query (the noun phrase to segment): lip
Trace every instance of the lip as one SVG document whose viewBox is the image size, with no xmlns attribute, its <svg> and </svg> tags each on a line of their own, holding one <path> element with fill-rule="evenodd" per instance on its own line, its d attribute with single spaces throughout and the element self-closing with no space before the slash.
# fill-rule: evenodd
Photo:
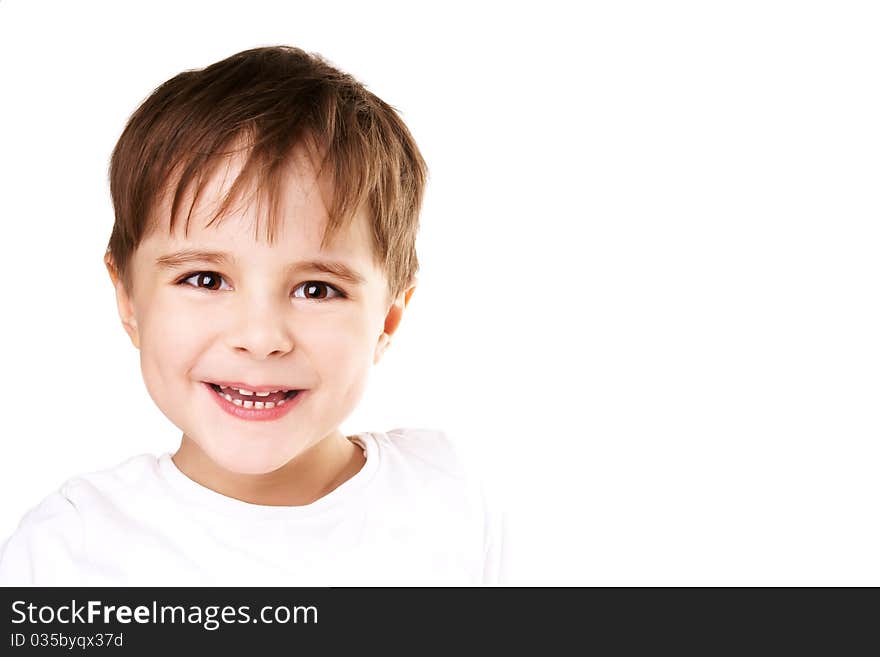
<svg viewBox="0 0 880 657">
<path fill-rule="evenodd" d="M 297 387 L 276 385 L 270 385 L 254 386 L 249 384 L 238 382 L 213 381 L 209 382 L 223 387 L 235 387 L 233 388 L 248 390 L 254 392 L 271 392 L 277 390 L 288 390 L 297 389 Z"/>
<path fill-rule="evenodd" d="M 253 421 L 271 421 L 280 419 L 292 411 L 294 407 L 298 406 L 302 397 L 309 391 L 307 390 L 302 390 L 282 405 L 267 409 L 244 408 L 243 406 L 238 406 L 228 401 L 216 393 L 208 382 L 201 382 L 204 388 L 220 407 L 225 412 L 239 419 Z"/>
</svg>

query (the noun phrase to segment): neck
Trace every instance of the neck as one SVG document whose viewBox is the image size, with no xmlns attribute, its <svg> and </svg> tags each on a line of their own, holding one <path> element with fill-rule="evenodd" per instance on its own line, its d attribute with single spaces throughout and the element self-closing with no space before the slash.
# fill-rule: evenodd
<svg viewBox="0 0 880 657">
<path fill-rule="evenodd" d="M 326 495 L 359 472 L 365 462 L 362 449 L 337 430 L 316 443 L 280 468 L 269 473 L 252 475 L 232 472 L 219 466 L 186 434 L 182 435 L 181 446 L 171 458 L 178 469 L 190 479 L 225 496 L 254 504 L 273 506 L 300 506 L 309 504 Z"/>
</svg>

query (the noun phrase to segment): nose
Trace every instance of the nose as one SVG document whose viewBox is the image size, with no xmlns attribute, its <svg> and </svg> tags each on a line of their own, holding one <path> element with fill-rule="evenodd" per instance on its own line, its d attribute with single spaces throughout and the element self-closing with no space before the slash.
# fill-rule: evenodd
<svg viewBox="0 0 880 657">
<path fill-rule="evenodd" d="M 282 356 L 293 349 L 294 343 L 288 322 L 289 318 L 286 311 L 290 310 L 289 304 L 283 308 L 269 300 L 252 299 L 236 306 L 238 318 L 228 336 L 227 341 L 231 348 L 238 352 L 250 354 L 253 358 L 262 360 L 275 356 Z"/>
</svg>

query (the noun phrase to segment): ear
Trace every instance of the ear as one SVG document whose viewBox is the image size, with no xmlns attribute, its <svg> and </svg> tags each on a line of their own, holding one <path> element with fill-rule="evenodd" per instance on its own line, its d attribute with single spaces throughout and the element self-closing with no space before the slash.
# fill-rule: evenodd
<svg viewBox="0 0 880 657">
<path fill-rule="evenodd" d="M 379 337 L 374 355 L 374 364 L 377 364 L 390 344 L 391 338 L 398 328 L 402 318 L 403 313 L 411 298 L 416 287 L 416 280 L 394 300 L 386 314 L 383 333 Z"/>
<path fill-rule="evenodd" d="M 109 252 L 107 252 L 104 258 L 104 262 L 107 269 L 116 292 L 116 298 L 119 315 L 125 330 L 129 336 L 132 343 L 136 349 L 140 349 L 139 337 L 132 300 L 126 292 L 123 283 L 120 279 L 115 265 Z"/>
</svg>

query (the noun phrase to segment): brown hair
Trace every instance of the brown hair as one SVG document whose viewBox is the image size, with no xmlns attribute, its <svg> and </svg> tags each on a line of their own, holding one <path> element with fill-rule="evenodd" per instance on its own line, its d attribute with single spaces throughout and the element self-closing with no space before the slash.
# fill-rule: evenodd
<svg viewBox="0 0 880 657">
<path fill-rule="evenodd" d="M 219 218 L 258 176 L 258 192 L 268 192 L 271 206 L 266 236 L 272 244 L 278 223 L 279 186 L 295 147 L 303 146 L 312 154 L 321 154 L 318 176 L 329 161 L 334 194 L 320 248 L 325 248 L 366 202 L 370 215 L 374 257 L 387 276 L 389 302 L 412 284 L 419 268 L 415 244 L 428 169 L 411 134 L 393 106 L 383 102 L 353 77 L 331 66 L 322 56 L 287 45 L 248 49 L 201 69 L 184 71 L 156 88 L 131 116 L 111 155 L 108 178 L 116 218 L 107 248 L 127 292 L 131 292 L 130 258 L 139 244 L 160 223 L 152 212 L 175 178 L 179 180 L 172 202 L 169 229 L 173 233 L 176 215 L 185 192 L 196 177 L 199 181 L 184 226 L 184 233 L 204 183 L 232 151 L 225 150 L 242 142 L 249 151 L 246 161 L 209 225 Z"/>
</svg>

